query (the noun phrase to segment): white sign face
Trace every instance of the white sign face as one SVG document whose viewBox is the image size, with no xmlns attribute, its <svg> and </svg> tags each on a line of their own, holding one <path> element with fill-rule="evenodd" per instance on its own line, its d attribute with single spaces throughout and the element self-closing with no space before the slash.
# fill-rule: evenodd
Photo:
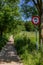
<svg viewBox="0 0 43 65">
<path fill-rule="evenodd" d="M 41 19 L 37 16 L 33 16 L 35 17 L 32 17 L 32 23 L 36 25 L 39 24 L 40 20 Z"/>
<path fill-rule="evenodd" d="M 40 20 L 36 17 L 35 18 L 34 16 L 33 21 L 36 25 L 39 21 Z"/>
</svg>

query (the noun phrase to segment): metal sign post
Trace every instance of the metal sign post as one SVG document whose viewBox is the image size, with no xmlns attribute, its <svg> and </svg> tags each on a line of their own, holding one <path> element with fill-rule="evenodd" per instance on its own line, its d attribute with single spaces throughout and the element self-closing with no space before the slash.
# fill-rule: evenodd
<svg viewBox="0 0 43 65">
<path fill-rule="evenodd" d="M 37 26 L 35 26 L 36 30 L 35 29 L 36 41 L 36 48 L 39 49 L 38 40 L 37 28 Z"/>
<path fill-rule="evenodd" d="M 35 29 L 36 41 L 36 45 L 37 49 L 39 49 L 38 40 L 37 36 L 38 38 L 37 33 L 37 25 L 39 25 L 40 21 L 40 17 L 38 16 L 33 16 L 32 18 L 32 22 L 35 26 L 36 29 Z"/>
</svg>

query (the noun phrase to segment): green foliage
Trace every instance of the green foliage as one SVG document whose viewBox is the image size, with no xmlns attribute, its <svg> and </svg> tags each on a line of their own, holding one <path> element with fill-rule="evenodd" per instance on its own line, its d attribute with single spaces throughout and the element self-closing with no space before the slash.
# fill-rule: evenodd
<svg viewBox="0 0 43 65">
<path fill-rule="evenodd" d="M 23 60 L 24 65 L 43 65 L 43 57 L 42 59 L 43 56 L 43 52 L 42 55 L 40 51 L 36 49 L 36 44 L 32 42 L 32 39 L 31 41 L 27 35 L 23 33 L 22 35 L 22 33 L 17 35 L 16 35 L 14 39 L 14 44 L 20 57 L 21 57 L 22 62 Z M 34 40 L 34 39 L 33 38 L 33 40 Z"/>
<path fill-rule="evenodd" d="M 10 31 L 14 30 L 15 26 L 14 26 L 16 21 L 16 17 L 19 16 L 18 11 L 18 7 L 16 1 L 12 4 L 12 3 L 7 0 L 4 0 L 0 1 L 0 36 L 1 34 L 1 33 L 6 32 L 12 32 Z M 2 3 L 3 3 L 3 4 L 2 5 Z"/>
<path fill-rule="evenodd" d="M 28 37 L 25 36 L 27 35 L 22 34 L 24 35 L 20 36 L 19 35 L 16 37 L 15 38 L 15 45 L 19 53 L 22 53 L 26 51 L 24 50 L 28 50 L 29 52 L 29 49 L 31 53 L 33 49 L 35 50 L 36 49 L 36 45 L 32 43 Z"/>
<path fill-rule="evenodd" d="M 19 19 L 19 15 L 18 8 L 19 10 L 18 3 L 19 0 L 18 1 L 16 0 L 0 0 L 0 50 L 6 43 L 6 37 L 10 37 L 8 36 L 10 35 L 7 36 L 7 33 L 11 33 L 14 29 L 16 27 L 16 23 L 15 23 L 18 16 Z M 4 36 L 3 38 L 3 34 L 5 34 Z"/>
<path fill-rule="evenodd" d="M 5 0 L 10 2 L 13 3 L 11 2 L 15 3 L 16 1 L 20 1 L 18 0 Z"/>
<path fill-rule="evenodd" d="M 38 14 L 38 12 L 35 6 L 34 7 L 34 3 L 33 6 L 32 6 L 27 3 L 32 2 L 32 0 L 25 0 L 23 4 L 21 6 L 21 10 L 20 10 L 22 14 L 23 12 L 24 16 L 25 20 L 26 20 L 31 17 L 32 19 L 32 16 L 37 16 Z"/>
<path fill-rule="evenodd" d="M 25 25 L 26 31 L 34 31 L 35 29 L 34 24 L 33 26 L 32 22 L 25 22 Z"/>
<path fill-rule="evenodd" d="M 15 22 L 15 27 L 13 33 L 15 35 L 21 32 L 21 31 L 25 31 L 25 26 L 23 21 L 19 21 L 19 20 Z"/>
<path fill-rule="evenodd" d="M 7 41 L 8 41 L 6 37 L 0 37 L 0 50 L 1 50 L 3 46 L 4 48 L 4 44 L 5 46 Z"/>
<path fill-rule="evenodd" d="M 28 53 L 26 50 L 25 53 L 22 55 L 21 56 L 22 60 L 23 58 L 24 65 L 39 65 L 40 63 L 41 53 L 38 52 L 38 54 L 35 50 L 33 53 Z"/>
</svg>

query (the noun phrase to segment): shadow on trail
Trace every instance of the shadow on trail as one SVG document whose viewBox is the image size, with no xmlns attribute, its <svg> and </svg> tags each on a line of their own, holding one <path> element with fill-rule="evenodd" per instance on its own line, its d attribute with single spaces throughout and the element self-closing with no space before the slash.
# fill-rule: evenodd
<svg viewBox="0 0 43 65">
<path fill-rule="evenodd" d="M 0 62 L 7 62 L 8 63 L 13 61 L 14 62 L 19 62 L 20 60 L 20 58 L 19 58 L 15 49 L 14 46 L 11 41 L 7 43 L 5 47 L 4 47 L 0 53 Z"/>
</svg>

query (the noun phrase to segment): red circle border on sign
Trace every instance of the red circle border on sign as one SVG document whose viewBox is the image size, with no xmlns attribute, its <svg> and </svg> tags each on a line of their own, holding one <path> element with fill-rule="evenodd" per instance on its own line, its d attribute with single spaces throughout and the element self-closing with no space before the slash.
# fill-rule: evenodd
<svg viewBox="0 0 43 65">
<path fill-rule="evenodd" d="M 32 22 L 34 25 L 39 25 L 40 23 L 40 18 L 39 16 L 32 16 Z M 33 22 L 33 18 L 34 18 L 37 17 L 39 20 L 39 22 L 36 24 Z"/>
</svg>

